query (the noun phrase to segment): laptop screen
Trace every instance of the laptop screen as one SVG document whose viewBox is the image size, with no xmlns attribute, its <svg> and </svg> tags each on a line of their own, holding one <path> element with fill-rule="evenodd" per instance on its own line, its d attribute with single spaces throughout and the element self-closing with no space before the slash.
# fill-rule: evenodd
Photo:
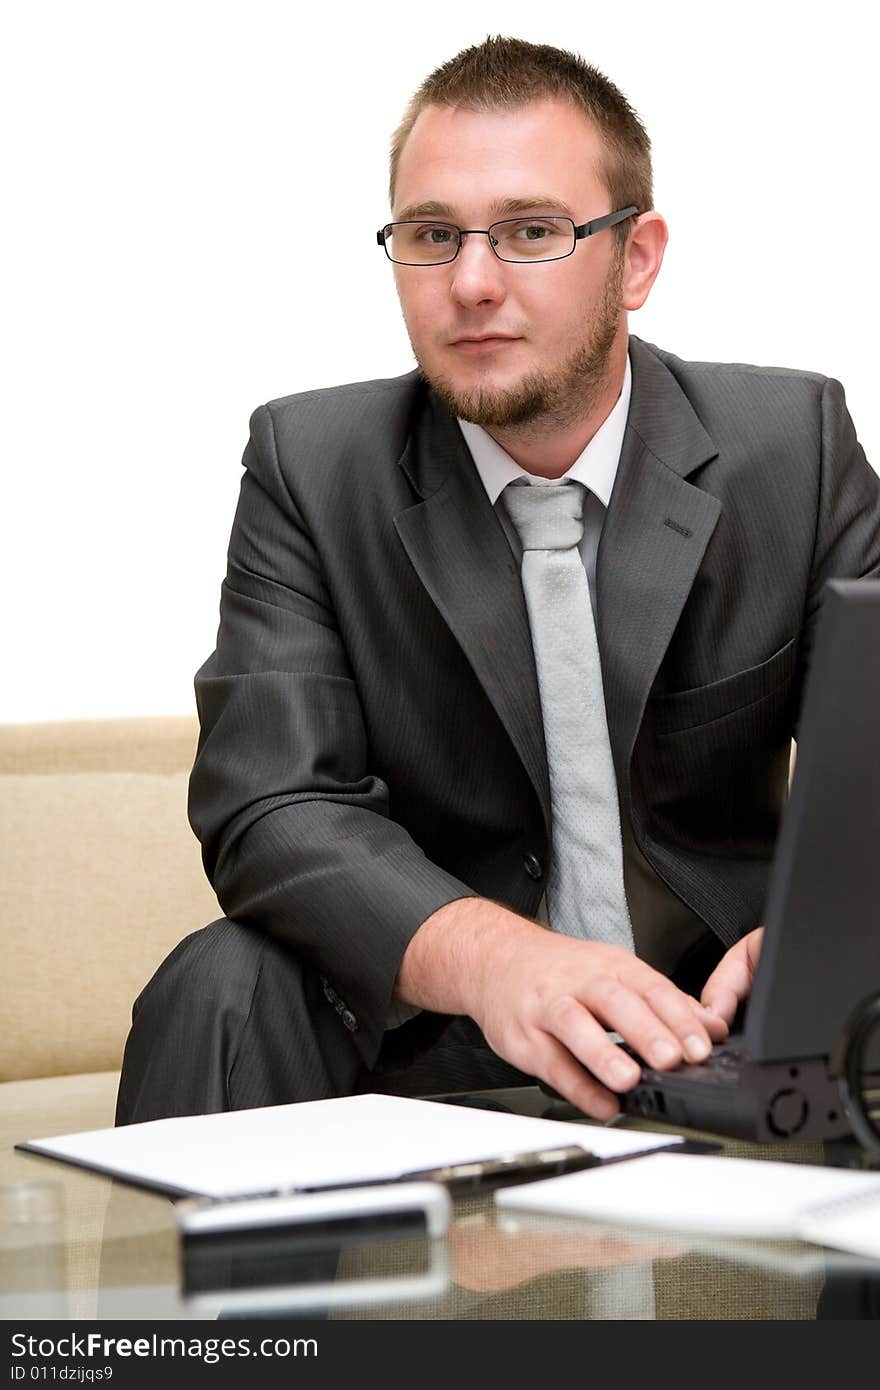
<svg viewBox="0 0 880 1390">
<path fill-rule="evenodd" d="M 848 1017 L 865 998 L 880 990 L 880 581 L 829 581 L 825 586 L 813 653 L 802 703 L 794 777 L 778 840 L 764 917 L 766 929 L 745 1023 L 745 1046 L 754 1059 L 771 1060 L 819 1056 L 835 1057 Z"/>
</svg>

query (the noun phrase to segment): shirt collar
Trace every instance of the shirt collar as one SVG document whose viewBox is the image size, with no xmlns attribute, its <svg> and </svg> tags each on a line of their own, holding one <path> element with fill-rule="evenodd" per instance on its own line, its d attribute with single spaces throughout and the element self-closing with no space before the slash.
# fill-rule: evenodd
<svg viewBox="0 0 880 1390">
<path fill-rule="evenodd" d="M 630 401 L 632 377 L 629 356 L 627 352 L 622 388 L 616 404 L 589 443 L 567 471 L 558 479 L 544 479 L 528 473 L 481 427 L 459 418 L 458 422 L 492 506 L 508 483 L 522 480 L 539 485 L 578 481 L 588 488 L 607 509 L 615 479 L 625 431 Z"/>
</svg>

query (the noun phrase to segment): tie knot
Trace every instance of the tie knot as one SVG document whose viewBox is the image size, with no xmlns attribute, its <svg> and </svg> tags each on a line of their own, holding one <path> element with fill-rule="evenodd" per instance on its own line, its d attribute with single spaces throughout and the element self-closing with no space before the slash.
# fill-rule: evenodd
<svg viewBox="0 0 880 1390">
<path fill-rule="evenodd" d="M 555 486 L 529 485 L 508 485 L 503 494 L 506 507 L 520 538 L 524 551 L 568 549 L 579 545 L 583 532 L 584 487 L 577 482 Z"/>
</svg>

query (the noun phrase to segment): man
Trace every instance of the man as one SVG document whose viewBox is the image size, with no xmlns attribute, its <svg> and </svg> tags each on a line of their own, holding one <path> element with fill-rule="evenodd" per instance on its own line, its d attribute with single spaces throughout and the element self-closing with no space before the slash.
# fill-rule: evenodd
<svg viewBox="0 0 880 1390">
<path fill-rule="evenodd" d="M 593 1116 L 610 1118 L 639 1069 L 607 1034 L 616 1031 L 657 1068 L 704 1059 L 747 994 L 760 943 L 760 917 L 822 584 L 829 577 L 880 574 L 880 482 L 863 458 L 838 384 L 812 373 L 685 362 L 628 336 L 627 314 L 644 304 L 661 266 L 668 230 L 653 206 L 648 136 L 618 89 L 572 54 L 515 40 L 491 39 L 437 69 L 415 96 L 392 145 L 391 220 L 381 232 L 420 372 L 277 400 L 255 412 L 224 587 L 217 650 L 196 678 L 202 733 L 191 785 L 191 818 L 227 919 L 183 941 L 138 1000 L 120 1087 L 119 1122 L 373 1090 L 418 1094 L 543 1079 Z"/>
</svg>

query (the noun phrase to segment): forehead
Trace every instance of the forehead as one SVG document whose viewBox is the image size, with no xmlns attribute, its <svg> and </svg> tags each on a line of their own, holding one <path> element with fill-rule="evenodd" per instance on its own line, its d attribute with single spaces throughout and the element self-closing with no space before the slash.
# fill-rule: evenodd
<svg viewBox="0 0 880 1390">
<path fill-rule="evenodd" d="M 425 202 L 445 205 L 451 212 L 474 213 L 509 198 L 554 198 L 565 205 L 577 207 L 577 215 L 586 217 L 598 209 L 585 203 L 604 194 L 601 167 L 602 148 L 598 132 L 581 110 L 565 100 L 545 99 L 512 109 L 483 112 L 460 107 L 430 106 L 421 111 L 400 154 L 395 191 L 395 214 Z"/>
</svg>

